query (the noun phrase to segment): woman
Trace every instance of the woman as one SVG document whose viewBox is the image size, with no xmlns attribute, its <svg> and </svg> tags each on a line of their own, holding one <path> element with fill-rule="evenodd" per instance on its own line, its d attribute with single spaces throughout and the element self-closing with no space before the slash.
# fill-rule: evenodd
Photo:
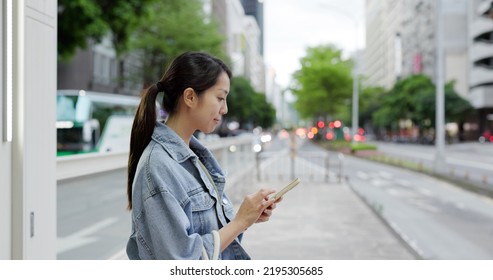
<svg viewBox="0 0 493 280">
<path fill-rule="evenodd" d="M 132 210 L 132 233 L 127 245 L 127 254 L 130 259 L 251 259 L 240 244 L 243 232 L 254 223 L 267 221 L 278 201 L 268 198 L 275 190 L 262 190 L 245 197 L 235 217 L 232 205 L 224 191 L 225 179 L 224 174 L 211 152 L 203 146 L 193 135 L 196 129 L 208 134 L 214 130 L 228 110 L 226 100 L 230 87 L 231 71 L 222 61 L 205 53 L 197 52 L 186 52 L 175 59 L 159 82 L 151 86 L 144 92 L 133 123 L 131 137 L 127 187 L 128 201 L 128 208 Z M 156 98 L 159 92 L 163 92 L 162 106 L 169 115 L 165 123 L 156 121 Z"/>
</svg>

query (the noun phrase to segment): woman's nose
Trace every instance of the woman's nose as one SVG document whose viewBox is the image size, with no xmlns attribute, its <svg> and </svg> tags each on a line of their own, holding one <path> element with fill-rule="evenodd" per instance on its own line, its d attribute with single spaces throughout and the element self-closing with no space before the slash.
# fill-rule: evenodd
<svg viewBox="0 0 493 280">
<path fill-rule="evenodd" d="M 222 105 L 220 113 L 223 115 L 227 114 L 228 110 L 227 102 L 225 100 L 223 107 Z"/>
</svg>

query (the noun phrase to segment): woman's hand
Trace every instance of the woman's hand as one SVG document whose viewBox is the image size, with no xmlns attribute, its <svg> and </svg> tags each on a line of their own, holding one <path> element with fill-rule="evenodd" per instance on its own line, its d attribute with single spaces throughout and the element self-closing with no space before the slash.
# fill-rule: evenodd
<svg viewBox="0 0 493 280">
<path fill-rule="evenodd" d="M 267 221 L 271 215 L 272 211 L 275 207 L 276 200 L 272 199 L 269 199 L 269 195 L 275 193 L 275 189 L 262 189 L 254 193 L 246 196 L 241 205 L 239 209 L 235 218 L 242 226 L 245 230 L 249 227 L 254 223 Z"/>
<path fill-rule="evenodd" d="M 259 217 L 256 222 L 257 223 L 265 222 L 269 220 L 271 215 L 272 215 L 273 210 L 276 208 L 278 202 L 279 204 L 282 200 L 282 197 L 281 197 L 276 200 L 269 206 L 263 211 Z"/>
<path fill-rule="evenodd" d="M 220 247 L 222 252 L 239 234 L 243 232 L 254 223 L 263 222 L 268 221 L 277 204 L 283 199 L 281 198 L 275 200 L 268 197 L 276 191 L 272 189 L 267 190 L 262 189 L 257 192 L 246 196 L 241 205 L 234 219 L 228 224 L 219 230 L 219 233 L 221 237 L 221 243 Z"/>
</svg>

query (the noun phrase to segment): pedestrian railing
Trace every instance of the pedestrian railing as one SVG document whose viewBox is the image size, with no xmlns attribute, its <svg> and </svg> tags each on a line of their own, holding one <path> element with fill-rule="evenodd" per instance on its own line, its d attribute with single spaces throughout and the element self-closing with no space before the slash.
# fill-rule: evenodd
<svg viewBox="0 0 493 280">
<path fill-rule="evenodd" d="M 309 182 L 323 182 L 327 183 L 335 180 L 339 181 L 343 179 L 343 157 L 333 157 L 327 152 L 311 152 L 303 151 L 293 152 L 285 151 L 283 152 L 262 152 L 257 154 L 256 159 L 256 175 L 258 181 L 288 181 L 299 177 L 302 181 Z"/>
</svg>

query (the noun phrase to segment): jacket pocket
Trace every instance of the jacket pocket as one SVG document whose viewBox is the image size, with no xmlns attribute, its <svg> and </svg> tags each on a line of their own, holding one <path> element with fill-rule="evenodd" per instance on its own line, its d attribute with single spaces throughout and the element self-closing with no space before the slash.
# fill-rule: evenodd
<svg viewBox="0 0 493 280">
<path fill-rule="evenodd" d="M 193 231 L 201 235 L 209 233 L 213 230 L 217 230 L 218 228 L 217 216 L 214 205 L 216 201 L 206 192 L 201 190 L 191 195 L 190 194 L 190 199 L 192 214 L 192 227 Z"/>
</svg>

